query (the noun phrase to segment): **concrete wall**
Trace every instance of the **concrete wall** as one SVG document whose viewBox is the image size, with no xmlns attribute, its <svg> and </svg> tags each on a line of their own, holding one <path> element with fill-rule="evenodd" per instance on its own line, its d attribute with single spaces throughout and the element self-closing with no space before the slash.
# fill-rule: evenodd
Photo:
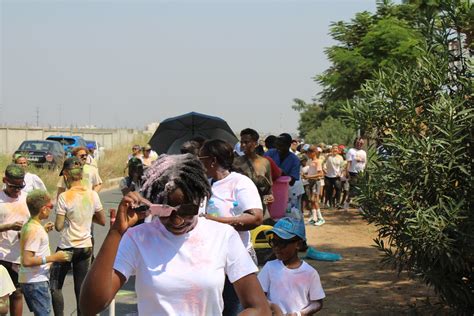
<svg viewBox="0 0 474 316">
<path fill-rule="evenodd" d="M 10 127 L 0 127 L 0 154 L 12 154 L 24 140 L 42 140 L 51 135 L 68 135 L 81 136 L 87 140 L 95 140 L 99 142 L 99 144 L 107 149 L 113 148 L 114 146 L 130 142 L 142 132 L 131 129 L 65 129 L 40 128 Z"/>
</svg>

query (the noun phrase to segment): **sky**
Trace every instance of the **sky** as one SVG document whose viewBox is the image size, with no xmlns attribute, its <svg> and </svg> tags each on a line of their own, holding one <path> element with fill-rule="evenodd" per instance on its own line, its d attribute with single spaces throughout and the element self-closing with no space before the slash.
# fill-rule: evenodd
<svg viewBox="0 0 474 316">
<path fill-rule="evenodd" d="M 246 127 L 251 127 L 262 133 L 297 132 L 299 114 L 291 108 L 294 98 L 311 101 L 322 88 L 312 79 L 330 66 L 323 50 L 335 43 L 328 34 L 331 21 L 349 21 L 358 12 L 375 10 L 375 0 L 300 0 L 272 1 L 268 0 L 172 1 L 115 0 L 89 1 L 85 0 L 45 1 L 0 0 L 1 27 L 0 125 L 9 125 L 52 126 L 78 126 L 91 125 L 108 128 L 143 128 L 148 124 L 193 111 L 221 117 L 237 132 Z"/>
</svg>

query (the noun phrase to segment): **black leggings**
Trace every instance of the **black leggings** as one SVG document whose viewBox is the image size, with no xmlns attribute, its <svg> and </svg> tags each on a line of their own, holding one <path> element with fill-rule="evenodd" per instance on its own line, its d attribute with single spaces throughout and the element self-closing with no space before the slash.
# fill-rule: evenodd
<svg viewBox="0 0 474 316">
<path fill-rule="evenodd" d="M 64 315 L 64 300 L 62 290 L 65 278 L 72 265 L 74 284 L 74 290 L 76 298 L 77 315 L 80 315 L 79 302 L 79 298 L 81 286 L 90 267 L 92 254 L 92 247 L 85 248 L 72 248 L 62 249 L 58 248 L 57 250 L 73 251 L 72 262 L 54 262 L 51 267 L 50 274 L 50 284 L 52 299 L 53 310 L 55 316 L 60 316 Z"/>
<path fill-rule="evenodd" d="M 329 203 L 331 207 L 335 207 L 337 202 L 338 204 L 340 200 L 341 188 L 341 184 L 340 177 L 331 178 L 327 177 L 325 177 L 325 185 L 326 199 Z"/>
</svg>

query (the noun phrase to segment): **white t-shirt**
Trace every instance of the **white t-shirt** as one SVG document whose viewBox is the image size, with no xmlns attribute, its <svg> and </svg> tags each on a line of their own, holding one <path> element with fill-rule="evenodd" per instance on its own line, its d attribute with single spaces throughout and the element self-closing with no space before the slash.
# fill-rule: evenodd
<svg viewBox="0 0 474 316">
<path fill-rule="evenodd" d="M 4 266 L 0 265 L 0 297 L 2 297 L 6 295 L 9 295 L 15 291 L 16 289 L 13 283 L 7 270 Z"/>
<path fill-rule="evenodd" d="M 212 184 L 212 194 L 210 198 L 214 203 L 218 209 L 218 217 L 231 217 L 238 216 L 248 209 L 258 209 L 262 210 L 262 203 L 257 188 L 251 179 L 244 175 L 232 171 L 228 176 Z M 239 234 L 245 247 L 249 250 L 252 246 L 249 231 L 238 231 Z M 236 202 L 237 206 L 234 206 L 234 202 Z"/>
<path fill-rule="evenodd" d="M 27 172 L 24 178 L 25 186 L 22 190 L 23 192 L 28 193 L 34 190 L 35 189 L 40 189 L 46 191 L 47 191 L 46 187 L 40 177 L 35 174 L 34 174 Z"/>
<path fill-rule="evenodd" d="M 75 248 L 84 248 L 92 246 L 91 235 L 91 231 L 92 219 L 95 213 L 103 210 L 103 208 L 98 193 L 92 190 L 83 188 L 85 187 L 73 187 L 59 195 L 56 211 L 57 215 L 65 215 L 65 224 L 63 229 L 61 232 L 61 238 L 59 242 L 58 247 L 62 249 L 74 247 Z"/>
<path fill-rule="evenodd" d="M 13 223 L 18 221 L 21 222 L 26 223 L 30 217 L 30 214 L 26 202 L 26 193 L 21 192 L 18 198 L 14 199 L 6 195 L 3 189 L 0 193 L 0 224 Z M 0 260 L 20 264 L 20 246 L 19 239 L 20 231 L 9 230 L 0 233 Z"/>
<path fill-rule="evenodd" d="M 326 172 L 325 176 L 332 178 L 340 177 L 342 174 L 342 169 L 344 162 L 343 158 L 339 155 L 334 155 L 336 156 L 328 155 L 325 161 L 325 172 Z"/>
<path fill-rule="evenodd" d="M 83 166 L 83 177 L 81 181 L 81 183 L 85 188 L 89 189 L 93 189 L 94 186 L 102 184 L 102 180 L 99 175 L 98 170 L 98 169 L 90 165 L 86 164 L 84 165 Z M 67 187 L 63 176 L 61 176 L 56 187 L 66 189 Z"/>
<path fill-rule="evenodd" d="M 367 156 L 365 151 L 361 149 L 357 150 L 356 148 L 350 148 L 346 155 L 346 161 L 351 161 L 350 167 L 348 171 L 352 173 L 358 173 L 364 170 L 366 165 Z"/>
<path fill-rule="evenodd" d="M 159 220 L 142 224 L 127 230 L 120 243 L 113 268 L 128 278 L 132 275 L 136 275 L 135 285 L 137 296 L 139 315 L 221 315 L 223 310 L 223 302 L 222 293 L 226 274 L 232 283 L 258 270 L 242 243 L 236 232 L 231 226 L 219 223 L 199 217 L 198 222 L 193 230 L 183 235 L 174 235 L 165 228 Z"/>
<path fill-rule="evenodd" d="M 258 275 L 258 278 L 263 289 L 270 301 L 280 306 L 284 314 L 288 313 L 301 311 L 304 308 L 312 301 L 323 299 L 325 296 L 320 280 L 318 272 L 312 267 L 304 261 L 300 267 L 296 269 L 288 269 L 281 260 L 273 260 L 266 263 Z"/>
<path fill-rule="evenodd" d="M 41 223 L 30 219 L 22 228 L 20 241 L 22 249 L 33 252 L 35 257 L 50 256 L 49 238 L 47 233 Z M 27 267 L 21 265 L 19 271 L 19 283 L 33 283 L 37 282 L 48 281 L 50 262 L 42 265 Z"/>
</svg>

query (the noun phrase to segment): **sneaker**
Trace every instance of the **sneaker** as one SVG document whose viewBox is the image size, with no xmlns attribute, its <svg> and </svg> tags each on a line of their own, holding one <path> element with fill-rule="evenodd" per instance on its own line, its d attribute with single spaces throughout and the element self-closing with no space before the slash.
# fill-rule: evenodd
<svg viewBox="0 0 474 316">
<path fill-rule="evenodd" d="M 344 211 L 348 211 L 349 207 L 349 203 L 348 202 L 344 202 L 344 206 L 343 207 Z"/>
<path fill-rule="evenodd" d="M 309 225 L 315 225 L 316 223 L 317 222 L 313 220 L 315 219 L 311 219 L 306 223 Z"/>
<path fill-rule="evenodd" d="M 325 220 L 323 219 L 318 219 L 314 225 L 319 226 L 323 225 L 325 222 Z"/>
</svg>

